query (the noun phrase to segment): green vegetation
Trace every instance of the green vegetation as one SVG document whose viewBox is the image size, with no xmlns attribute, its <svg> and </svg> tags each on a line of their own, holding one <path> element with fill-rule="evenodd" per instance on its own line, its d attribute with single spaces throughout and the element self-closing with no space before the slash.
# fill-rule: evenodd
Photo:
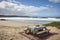
<svg viewBox="0 0 60 40">
<path fill-rule="evenodd" d="M 50 26 L 55 27 L 59 29 L 60 29 L 60 22 L 51 22 L 53 23 L 43 24 L 45 26 Z"/>
</svg>

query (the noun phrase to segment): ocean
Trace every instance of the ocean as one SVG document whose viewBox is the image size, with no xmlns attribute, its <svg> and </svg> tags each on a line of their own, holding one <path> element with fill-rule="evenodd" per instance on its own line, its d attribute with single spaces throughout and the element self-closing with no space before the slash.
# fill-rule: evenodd
<svg viewBox="0 0 60 40">
<path fill-rule="evenodd" d="M 9 21 L 13 21 L 24 22 L 31 22 L 38 23 L 45 24 L 53 22 L 60 22 L 60 18 L 29 18 L 17 17 L 0 17 L 0 19 L 4 19 Z"/>
</svg>

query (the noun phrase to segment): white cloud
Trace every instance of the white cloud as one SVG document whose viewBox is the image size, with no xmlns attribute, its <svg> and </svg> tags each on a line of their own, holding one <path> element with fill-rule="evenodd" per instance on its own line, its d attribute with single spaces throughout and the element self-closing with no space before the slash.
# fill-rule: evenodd
<svg viewBox="0 0 60 40">
<path fill-rule="evenodd" d="M 50 2 L 59 3 L 60 3 L 60 0 L 49 0 Z"/>
<path fill-rule="evenodd" d="M 28 13 L 35 13 L 35 14 L 33 15 L 37 16 L 35 15 L 36 13 L 34 12 L 36 12 L 45 10 L 49 10 L 50 8 L 51 7 L 47 7 L 41 6 L 40 7 L 30 6 L 24 5 L 20 3 L 19 5 L 16 3 L 9 2 L 5 1 L 1 1 L 3 2 L 0 2 L 0 14 L 9 15 L 31 15 Z"/>
</svg>

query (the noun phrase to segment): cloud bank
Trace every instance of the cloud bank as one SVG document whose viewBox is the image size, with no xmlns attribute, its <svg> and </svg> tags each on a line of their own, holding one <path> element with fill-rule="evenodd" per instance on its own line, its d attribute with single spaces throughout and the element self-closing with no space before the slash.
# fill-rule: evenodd
<svg viewBox="0 0 60 40">
<path fill-rule="evenodd" d="M 20 3 L 20 4 L 15 3 L 11 2 L 4 1 L 0 2 L 0 15 L 28 15 L 32 14 L 36 16 L 40 14 L 37 14 L 37 12 L 45 10 L 49 10 L 50 8 L 51 7 L 47 7 L 41 6 L 40 7 L 30 6 L 24 5 Z"/>
</svg>

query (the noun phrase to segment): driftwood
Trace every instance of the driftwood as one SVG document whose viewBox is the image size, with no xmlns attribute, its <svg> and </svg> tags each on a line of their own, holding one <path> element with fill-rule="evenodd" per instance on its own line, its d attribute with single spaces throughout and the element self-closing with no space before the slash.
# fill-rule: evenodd
<svg viewBox="0 0 60 40">
<path fill-rule="evenodd" d="M 46 30 L 35 33 L 37 34 L 41 34 L 47 32 L 48 34 L 50 30 L 48 29 Z"/>
<path fill-rule="evenodd" d="M 40 34 L 44 33 L 45 32 L 49 33 L 50 30 L 46 30 L 38 32 L 37 33 L 36 35 L 34 34 L 35 35 L 31 34 L 26 34 L 25 32 L 21 32 L 18 34 L 20 34 L 25 37 L 26 37 L 31 40 L 42 40 L 39 35 Z"/>
<path fill-rule="evenodd" d="M 29 39 L 30 40 L 42 40 L 36 36 L 32 35 L 29 35 L 24 32 L 22 32 L 18 33 L 25 37 Z"/>
</svg>

